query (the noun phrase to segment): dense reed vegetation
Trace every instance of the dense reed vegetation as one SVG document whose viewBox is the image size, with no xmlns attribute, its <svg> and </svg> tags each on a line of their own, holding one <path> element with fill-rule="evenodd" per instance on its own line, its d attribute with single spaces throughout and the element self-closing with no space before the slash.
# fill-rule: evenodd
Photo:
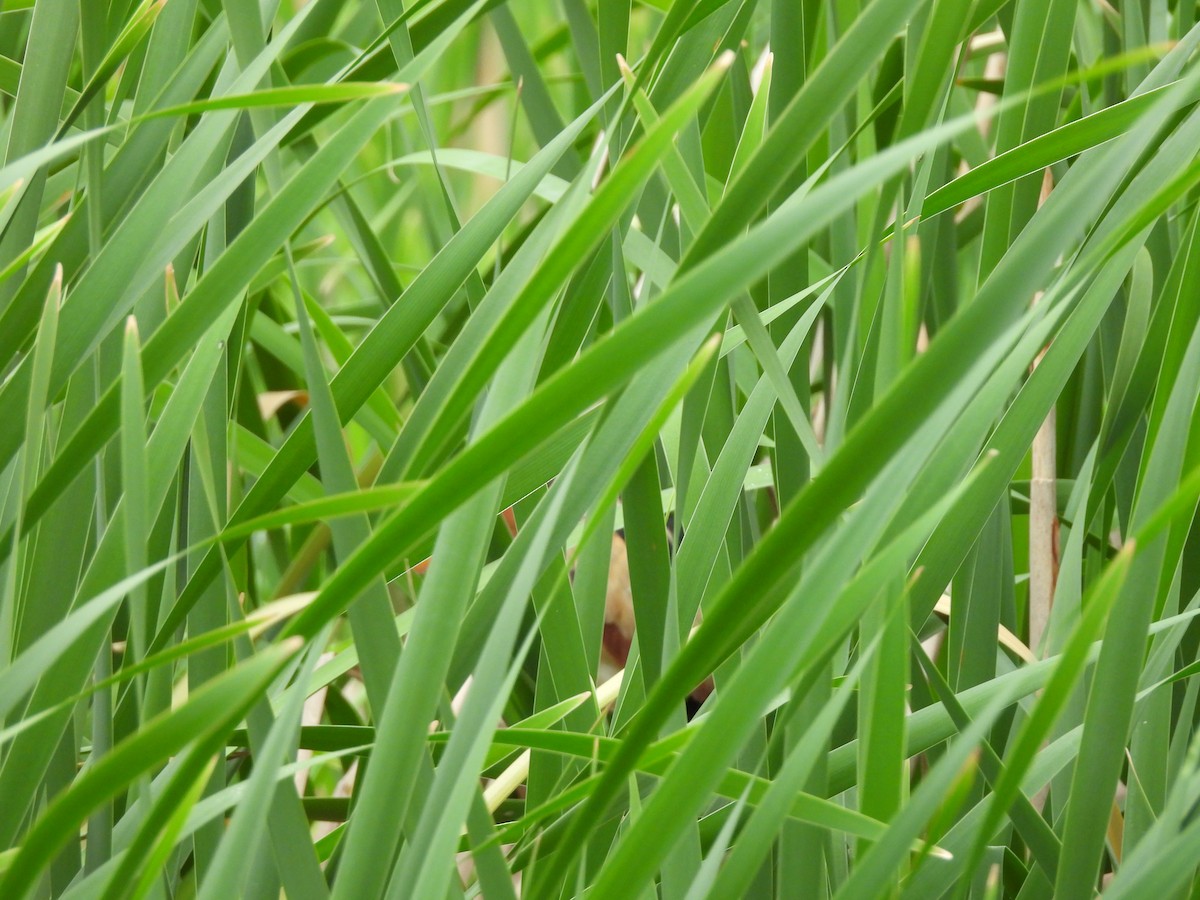
<svg viewBox="0 0 1200 900">
<path fill-rule="evenodd" d="M 3 0 L 0 24 L 0 897 L 128 898 L 814 898 L 1183 898 L 1200 896 L 1199 622 L 1200 600 L 1200 28 L 1194 0 Z"/>
</svg>

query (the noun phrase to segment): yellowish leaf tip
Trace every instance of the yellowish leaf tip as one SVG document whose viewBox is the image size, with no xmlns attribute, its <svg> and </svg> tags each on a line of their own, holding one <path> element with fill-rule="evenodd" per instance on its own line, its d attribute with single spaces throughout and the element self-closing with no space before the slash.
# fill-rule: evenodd
<svg viewBox="0 0 1200 900">
<path fill-rule="evenodd" d="M 633 76 L 632 70 L 627 61 L 621 53 L 616 53 L 616 59 L 617 65 L 622 77 L 627 79 Z"/>
<path fill-rule="evenodd" d="M 129 315 L 126 320 L 126 327 L 125 331 L 127 336 L 133 337 L 135 339 L 139 339 L 139 331 L 137 321 L 135 315 Z"/>
<path fill-rule="evenodd" d="M 61 309 L 63 304 L 63 273 L 61 264 L 56 264 L 52 281 L 48 293 L 47 302 L 48 304 L 52 298 L 56 309 Z"/>
<path fill-rule="evenodd" d="M 281 641 L 279 646 L 289 655 L 296 653 L 304 646 L 304 639 L 299 636 L 292 636 Z"/>
<path fill-rule="evenodd" d="M 398 94 L 405 93 L 410 90 L 410 85 L 407 83 L 399 82 L 391 84 L 391 93 Z"/>
<path fill-rule="evenodd" d="M 727 69 L 732 65 L 735 55 L 732 50 L 727 49 L 720 54 L 715 62 L 715 66 L 718 70 L 723 71 Z"/>
</svg>

